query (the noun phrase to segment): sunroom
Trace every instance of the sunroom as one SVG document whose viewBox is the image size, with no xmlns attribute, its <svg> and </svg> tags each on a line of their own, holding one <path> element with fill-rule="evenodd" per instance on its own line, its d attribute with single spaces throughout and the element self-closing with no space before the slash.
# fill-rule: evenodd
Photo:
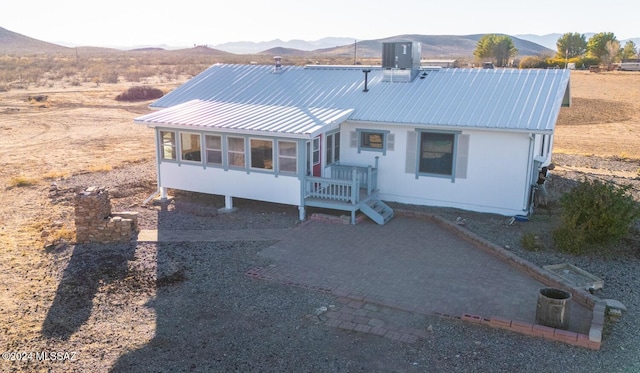
<svg viewBox="0 0 640 373">
<path fill-rule="evenodd" d="M 135 119 L 136 123 L 144 124 L 155 129 L 158 186 L 161 198 L 167 198 L 167 189 L 177 189 L 225 196 L 225 209 L 233 210 L 233 197 L 299 206 L 301 220 L 305 219 L 305 206 L 312 206 L 337 209 L 351 212 L 352 222 L 355 222 L 355 212 L 362 209 L 362 204 L 376 197 L 376 165 L 340 165 L 340 137 L 339 126 L 352 113 L 352 109 L 303 108 L 262 105 L 235 104 L 196 100 L 155 112 Z"/>
</svg>

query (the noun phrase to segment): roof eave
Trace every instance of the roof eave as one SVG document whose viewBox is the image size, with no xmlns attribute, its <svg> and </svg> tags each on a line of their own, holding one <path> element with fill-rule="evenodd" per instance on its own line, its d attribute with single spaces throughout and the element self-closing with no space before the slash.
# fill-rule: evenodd
<svg viewBox="0 0 640 373">
<path fill-rule="evenodd" d="M 393 126 L 400 126 L 422 128 L 426 129 L 445 130 L 460 131 L 467 130 L 497 132 L 531 133 L 542 134 L 551 134 L 554 132 L 554 128 L 551 129 L 547 128 L 542 129 L 538 128 L 520 128 L 498 127 L 490 127 L 447 124 L 404 123 L 375 121 L 357 120 L 352 119 L 348 121 L 355 124 L 370 125 L 374 125 L 386 127 Z"/>
<path fill-rule="evenodd" d="M 270 137 L 275 138 L 306 139 L 309 140 L 317 136 L 318 134 L 326 132 L 328 130 L 319 130 L 308 133 L 288 133 L 264 131 L 241 129 L 231 129 L 214 127 L 191 126 L 178 124 L 140 121 L 134 121 L 135 123 L 145 125 L 150 128 L 157 128 L 184 131 L 218 133 L 232 134 L 246 136 Z"/>
</svg>

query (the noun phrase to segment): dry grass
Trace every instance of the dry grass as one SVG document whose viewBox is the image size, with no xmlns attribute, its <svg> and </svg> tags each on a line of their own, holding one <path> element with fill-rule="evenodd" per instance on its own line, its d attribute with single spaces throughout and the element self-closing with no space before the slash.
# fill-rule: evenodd
<svg viewBox="0 0 640 373">
<path fill-rule="evenodd" d="M 572 107 L 562 109 L 559 118 L 554 141 L 554 153 L 589 155 L 622 159 L 640 160 L 640 73 L 628 72 L 591 73 L 586 71 L 573 71 L 571 78 Z"/>
<path fill-rule="evenodd" d="M 45 237 L 47 242 L 51 244 L 55 244 L 63 241 L 70 242 L 74 242 L 75 238 L 75 229 L 68 227 L 60 227 L 55 229 L 51 232 Z"/>
<path fill-rule="evenodd" d="M 22 176 L 15 176 L 17 177 L 13 177 L 9 180 L 8 185 L 11 188 L 15 188 L 31 186 L 35 185 L 39 182 L 36 179 L 28 177 Z"/>
<path fill-rule="evenodd" d="M 92 165 L 87 168 L 88 172 L 107 172 L 113 170 L 113 166 L 109 164 L 101 164 L 97 165 Z"/>
<path fill-rule="evenodd" d="M 63 179 L 67 178 L 71 176 L 71 173 L 68 171 L 50 171 L 43 174 L 42 178 L 45 180 L 52 180 Z"/>
</svg>

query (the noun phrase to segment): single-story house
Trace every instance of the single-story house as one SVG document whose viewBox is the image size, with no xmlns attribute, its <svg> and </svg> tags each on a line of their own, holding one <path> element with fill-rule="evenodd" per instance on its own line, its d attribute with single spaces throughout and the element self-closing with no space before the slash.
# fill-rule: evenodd
<svg viewBox="0 0 640 373">
<path fill-rule="evenodd" d="M 413 42 L 384 43 L 382 66 L 283 66 L 277 56 L 274 65 L 215 64 L 151 105 L 155 112 L 136 118 L 134 122 L 152 127 L 156 135 L 158 187 L 162 198 L 166 198 L 168 188 L 225 196 L 225 208 L 233 209 L 233 197 L 293 205 L 299 208 L 301 221 L 306 218 L 305 207 L 312 206 L 348 211 L 354 223 L 357 210 L 382 225 L 393 216 L 393 211 L 384 202 L 450 207 L 509 216 L 529 214 L 532 193 L 539 167 L 550 162 L 555 124 L 561 107 L 570 103 L 568 70 L 439 68 L 420 66 L 420 44 Z"/>
</svg>

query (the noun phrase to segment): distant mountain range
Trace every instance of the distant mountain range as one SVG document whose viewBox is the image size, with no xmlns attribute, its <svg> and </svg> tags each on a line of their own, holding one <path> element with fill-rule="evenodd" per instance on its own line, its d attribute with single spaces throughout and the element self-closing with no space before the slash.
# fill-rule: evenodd
<svg viewBox="0 0 640 373">
<path fill-rule="evenodd" d="M 0 27 L 0 54 L 14 54 L 37 53 L 45 50 L 54 53 L 59 52 L 61 53 L 70 48 L 68 48 L 55 44 L 42 41 L 25 36 Z"/>
<path fill-rule="evenodd" d="M 314 41 L 297 40 L 283 41 L 279 39 L 261 42 L 253 42 L 245 41 L 231 42 L 210 46 L 213 48 L 231 53 L 240 54 L 257 54 L 261 52 L 275 48 L 293 49 L 303 51 L 311 51 L 347 45 L 352 45 L 357 39 L 344 37 L 327 37 L 322 39 Z"/>
<path fill-rule="evenodd" d="M 345 57 L 374 58 L 380 57 L 383 42 L 399 40 L 404 40 L 420 42 L 423 58 L 472 58 L 477 42 L 486 34 L 462 35 L 430 35 L 406 34 L 381 39 L 357 41 L 353 38 L 337 37 L 329 37 L 314 41 L 297 40 L 283 41 L 278 39 L 266 42 L 231 42 L 217 45 L 186 47 L 172 47 L 165 45 L 151 45 L 132 47 L 106 48 L 98 47 L 77 47 L 85 53 L 106 53 L 110 51 L 134 50 L 155 51 L 187 50 L 201 53 L 225 55 L 234 54 L 297 56 L 311 57 L 321 55 L 336 57 Z M 0 27 L 0 54 L 21 54 L 50 53 L 67 54 L 77 52 L 76 47 L 64 46 L 35 39 L 10 31 Z M 533 55 L 550 55 L 556 53 L 556 42 L 563 34 L 535 35 L 530 34 L 510 36 L 519 52 L 518 57 Z M 640 38 L 633 38 L 634 43 L 640 44 Z M 592 34 L 584 34 L 588 39 Z"/>
<path fill-rule="evenodd" d="M 235 42 L 231 42 L 210 46 L 213 48 L 231 53 L 240 54 L 258 54 L 271 49 L 276 48 L 294 49 L 301 51 L 312 51 L 320 49 L 328 49 L 361 43 L 354 38 L 327 37 L 316 41 L 293 40 L 289 41 L 284 41 L 277 39 L 271 41 L 261 42 L 251 42 L 245 41 Z M 556 45 L 558 39 L 563 36 L 563 32 L 543 35 L 525 34 L 518 34 L 510 37 L 534 43 L 546 48 L 554 52 L 558 49 Z M 442 44 L 441 41 L 447 41 L 456 43 L 460 43 L 460 40 L 453 40 L 467 38 L 477 41 L 477 35 L 458 36 L 446 35 L 440 35 L 430 36 L 422 35 L 423 37 L 436 38 L 441 40 L 431 45 Z M 621 47 L 629 40 L 633 41 L 636 45 L 640 45 L 640 37 L 636 38 L 626 39 L 620 41 Z M 596 33 L 584 33 L 586 41 Z M 482 36 L 485 34 L 478 34 Z"/>
<path fill-rule="evenodd" d="M 293 54 L 298 55 L 311 52 L 316 52 L 336 56 L 343 56 L 355 55 L 365 58 L 380 56 L 382 42 L 390 41 L 399 39 L 420 42 L 423 56 L 436 58 L 451 57 L 469 57 L 473 55 L 477 42 L 485 34 L 467 35 L 427 35 L 407 34 L 382 39 L 357 41 L 352 38 L 326 38 L 315 41 L 293 40 L 289 41 L 275 40 L 257 43 L 253 42 L 232 42 L 212 46 L 212 48 L 236 54 L 275 54 L 286 55 Z M 530 55 L 551 54 L 555 53 L 555 47 L 550 49 L 524 39 L 512 37 L 515 46 L 519 51 L 519 55 Z"/>
</svg>

